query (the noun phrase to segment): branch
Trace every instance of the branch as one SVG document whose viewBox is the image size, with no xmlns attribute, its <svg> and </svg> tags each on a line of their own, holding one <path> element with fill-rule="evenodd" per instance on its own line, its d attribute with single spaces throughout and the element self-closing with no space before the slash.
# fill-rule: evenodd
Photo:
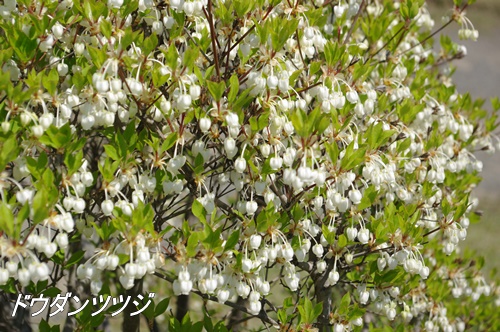
<svg viewBox="0 0 500 332">
<path fill-rule="evenodd" d="M 254 315 L 250 313 L 246 307 L 230 301 L 226 301 L 224 304 L 230 307 L 241 311 L 253 317 L 261 319 L 264 322 L 276 326 L 280 324 L 273 319 L 269 317 L 265 311 L 262 309 L 258 315 Z M 197 295 L 206 300 L 209 300 L 213 302 L 218 302 L 218 299 L 214 296 L 202 293 L 198 290 L 193 289 L 191 292 Z M 168 281 L 172 283 L 175 279 L 172 277 L 162 274 L 158 272 L 154 272 L 154 275 L 160 278 Z"/>
<path fill-rule="evenodd" d="M 359 19 L 360 16 L 362 11 L 365 4 L 365 0 L 362 0 L 362 1 L 358 10 L 358 11 L 355 16 L 351 25 L 350 29 L 347 34 L 343 42 L 343 45 L 347 44 L 353 32 L 358 19 Z"/>
<path fill-rule="evenodd" d="M 215 67 L 217 75 L 218 76 L 216 80 L 219 81 L 220 79 L 220 72 L 219 61 L 217 51 L 215 27 L 214 26 L 212 14 L 212 0 L 208 0 L 208 4 L 207 6 L 208 12 L 203 8 L 206 17 L 209 22 L 211 36 L 211 40 L 213 52 Z"/>
</svg>

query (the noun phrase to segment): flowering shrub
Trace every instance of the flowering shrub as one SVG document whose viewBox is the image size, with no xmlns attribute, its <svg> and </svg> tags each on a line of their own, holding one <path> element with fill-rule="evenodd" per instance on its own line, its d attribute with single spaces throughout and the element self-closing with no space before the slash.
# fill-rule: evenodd
<svg viewBox="0 0 500 332">
<path fill-rule="evenodd" d="M 499 140 L 493 133 L 497 118 L 482 109 L 483 102 L 457 92 L 450 77 L 450 61 L 466 56 L 466 49 L 442 35 L 440 49 L 432 44 L 436 29 L 423 0 L 280 1 L 276 0 L 169 0 L 48 1 L 6 0 L 1 7 L 0 142 L 0 285 L 4 298 L 15 299 L 18 292 L 54 296 L 64 290 L 95 295 L 139 294 L 147 289 L 158 289 L 165 296 L 143 312 L 153 331 L 163 319 L 170 330 L 221 331 L 236 329 L 264 326 L 282 331 L 419 330 L 432 331 L 499 330 L 500 289 L 481 275 L 482 260 L 459 252 L 457 244 L 466 237 L 469 224 L 477 220 L 477 200 L 471 197 L 483 164 L 472 153 L 499 148 Z M 203 298 L 203 314 L 194 311 L 181 324 L 167 310 L 172 295 Z M 460 24 L 460 38 L 476 39 L 478 34 L 464 14 L 469 3 L 457 0 L 442 28 L 453 22 Z M 70 320 L 80 331 L 92 330 L 110 316 L 111 309 L 94 316 L 90 305 Z M 138 330 L 139 315 L 124 318 L 124 331 Z M 45 320 L 40 329 L 53 331 Z M 213 315 L 216 308 L 228 316 Z M 500 109 L 500 103 L 494 98 L 493 108 Z"/>
</svg>

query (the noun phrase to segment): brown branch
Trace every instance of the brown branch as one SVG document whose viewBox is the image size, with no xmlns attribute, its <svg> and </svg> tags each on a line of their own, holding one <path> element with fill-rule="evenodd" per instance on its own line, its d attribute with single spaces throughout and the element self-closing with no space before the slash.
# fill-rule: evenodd
<svg viewBox="0 0 500 332">
<path fill-rule="evenodd" d="M 207 4 L 208 11 L 203 8 L 203 11 L 209 23 L 213 53 L 214 60 L 216 72 L 218 77 L 217 76 L 216 81 L 219 81 L 221 77 L 220 76 L 220 71 L 218 55 L 216 41 L 217 43 L 217 39 L 213 20 L 212 11 L 212 0 L 208 0 L 208 6 Z"/>
<path fill-rule="evenodd" d="M 343 45 L 347 44 L 353 32 L 358 19 L 359 19 L 360 16 L 362 11 L 365 4 L 365 0 L 362 0 L 362 1 L 358 10 L 354 18 L 350 28 L 343 42 Z"/>
<path fill-rule="evenodd" d="M 274 325 L 274 326 L 279 325 L 275 320 L 268 316 L 264 310 L 261 310 L 259 314 L 255 315 L 251 314 L 246 307 L 230 301 L 226 301 L 224 304 L 230 307 L 241 311 L 253 317 L 258 318 L 262 321 L 269 324 Z M 198 290 L 194 289 L 190 292 L 197 295 L 206 300 L 214 302 L 218 302 L 217 297 L 210 295 L 202 293 Z M 175 279 L 172 277 L 162 274 L 158 272 L 154 272 L 154 275 L 160 278 L 168 281 L 172 283 Z"/>
</svg>

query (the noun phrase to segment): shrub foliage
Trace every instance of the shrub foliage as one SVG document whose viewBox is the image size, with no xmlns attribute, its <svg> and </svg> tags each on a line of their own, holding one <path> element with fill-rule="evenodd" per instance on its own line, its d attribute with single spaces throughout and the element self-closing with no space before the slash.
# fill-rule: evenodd
<svg viewBox="0 0 500 332">
<path fill-rule="evenodd" d="M 443 25 L 435 25 L 423 0 L 188 0 L 119 0 L 97 1 L 5 0 L 0 8 L 0 195 L 0 287 L 4 299 L 16 300 L 18 293 L 52 296 L 67 290 L 81 297 L 137 295 L 156 290 L 157 298 L 141 315 L 124 317 L 124 330 L 136 331 L 142 315 L 152 330 L 167 326 L 169 331 L 218 331 L 266 328 L 283 331 L 362 331 L 421 330 L 430 331 L 499 330 L 499 289 L 481 274 L 482 259 L 460 252 L 458 245 L 478 216 L 472 193 L 483 165 L 473 152 L 498 148 L 496 115 L 486 112 L 482 101 L 457 91 L 451 78 L 451 62 L 466 55 L 466 49 L 443 34 L 436 46 L 433 38 L 448 24 L 460 24 L 459 37 L 476 40 L 478 34 L 464 13 L 470 2 L 455 1 Z M 81 331 L 90 331 L 111 317 L 115 305 L 94 316 L 91 305 L 63 323 Z M 4 313 L 1 324 L 15 326 L 28 314 L 21 309 L 13 321 Z M 47 314 L 40 326 L 41 331 L 57 331 Z M 187 295 L 199 309 L 188 308 Z M 493 109 L 500 108 L 499 99 L 493 99 Z M 177 307 L 177 318 L 167 309 Z M 4 301 L 3 312 L 12 308 Z"/>
</svg>

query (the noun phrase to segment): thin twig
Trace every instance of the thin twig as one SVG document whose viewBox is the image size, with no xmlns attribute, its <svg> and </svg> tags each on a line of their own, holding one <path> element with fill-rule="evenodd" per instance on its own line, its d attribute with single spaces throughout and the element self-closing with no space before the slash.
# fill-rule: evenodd
<svg viewBox="0 0 500 332">
<path fill-rule="evenodd" d="M 352 23 L 350 28 L 343 42 L 343 45 L 347 44 L 353 32 L 358 19 L 359 19 L 360 16 L 362 11 L 365 4 L 365 0 L 362 0 L 362 1 L 359 7 L 358 11 L 355 16 Z"/>
<path fill-rule="evenodd" d="M 217 76 L 216 81 L 219 81 L 221 77 L 220 76 L 220 72 L 218 55 L 216 41 L 216 35 L 215 30 L 212 13 L 212 0 L 208 0 L 208 11 L 203 8 L 203 10 L 209 22 L 211 37 L 212 48 L 216 72 L 218 77 Z"/>
</svg>

